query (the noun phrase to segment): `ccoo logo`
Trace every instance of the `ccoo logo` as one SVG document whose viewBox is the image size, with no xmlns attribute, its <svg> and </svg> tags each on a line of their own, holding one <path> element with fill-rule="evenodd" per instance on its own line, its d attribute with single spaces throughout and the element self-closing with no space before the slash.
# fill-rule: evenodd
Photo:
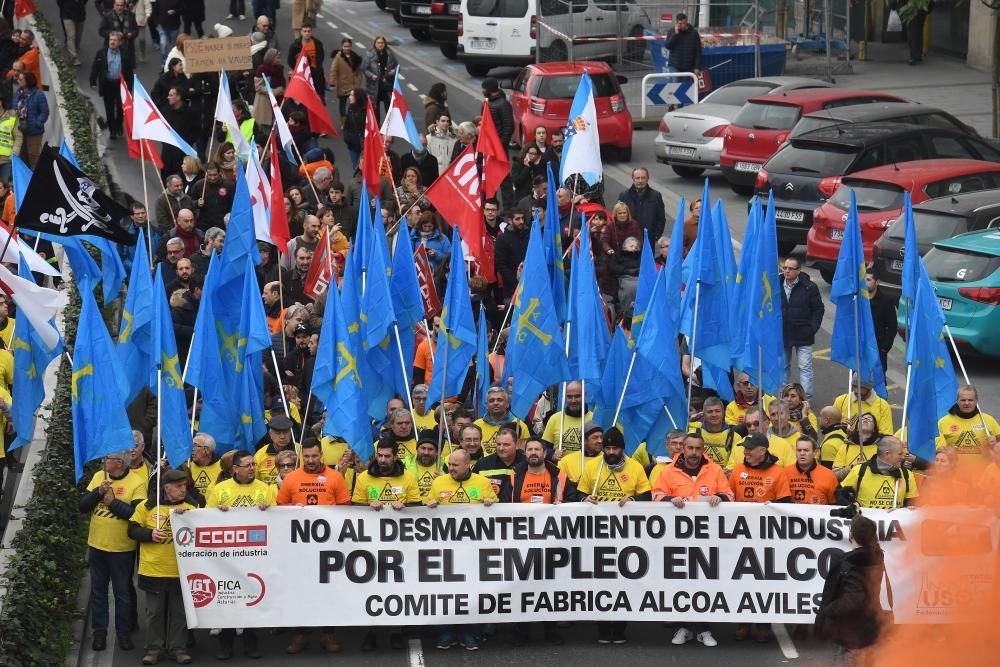
<svg viewBox="0 0 1000 667">
<path fill-rule="evenodd" d="M 475 163 L 476 159 L 475 154 L 468 153 L 458 160 L 453 167 L 452 174 L 458 186 L 466 188 L 469 195 L 473 197 L 477 196 L 479 188 L 479 182 L 478 171 Z"/>
</svg>

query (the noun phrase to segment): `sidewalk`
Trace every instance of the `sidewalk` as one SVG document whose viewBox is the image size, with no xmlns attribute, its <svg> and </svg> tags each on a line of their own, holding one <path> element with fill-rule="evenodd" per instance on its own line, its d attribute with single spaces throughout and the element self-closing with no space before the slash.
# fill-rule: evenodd
<svg viewBox="0 0 1000 667">
<path fill-rule="evenodd" d="M 852 73 L 834 73 L 836 85 L 843 87 L 860 88 L 889 92 L 919 103 L 940 108 L 952 114 L 988 138 L 992 133 L 991 77 L 989 73 L 971 68 L 959 59 L 934 53 L 928 54 L 920 65 L 909 66 L 907 46 L 901 43 L 889 44 L 871 42 L 867 46 L 868 52 L 866 61 L 851 60 Z M 808 53 L 800 60 L 788 52 L 785 74 L 822 77 L 825 72 L 825 55 Z M 833 66 L 842 65 L 844 61 L 836 61 Z"/>
</svg>

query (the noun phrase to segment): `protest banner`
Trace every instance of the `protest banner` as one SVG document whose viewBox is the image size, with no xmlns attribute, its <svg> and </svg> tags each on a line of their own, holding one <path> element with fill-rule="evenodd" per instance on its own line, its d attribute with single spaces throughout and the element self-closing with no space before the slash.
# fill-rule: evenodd
<svg viewBox="0 0 1000 667">
<path fill-rule="evenodd" d="M 426 251 L 426 246 L 421 242 L 414 253 L 414 261 L 419 285 L 424 304 L 425 318 L 431 319 L 441 312 L 442 304 L 435 285 L 432 271 Z"/>
<path fill-rule="evenodd" d="M 185 72 L 189 74 L 210 72 L 217 73 L 222 69 L 228 72 L 238 72 L 252 69 L 251 56 L 251 42 L 249 36 L 232 36 L 234 37 L 188 40 L 185 44 Z"/>
<path fill-rule="evenodd" d="M 200 510 L 171 517 L 190 628 L 217 627 L 427 625 L 457 623 L 576 620 L 611 620 L 811 623 L 832 561 L 837 554 L 851 549 L 848 538 L 849 519 L 831 516 L 829 507 L 782 504 L 689 504 L 680 510 L 667 503 L 591 504 L 577 503 L 552 506 L 514 504 L 373 511 L 363 507 L 276 507 L 265 510 Z M 942 623 L 953 617 L 956 605 L 990 599 L 995 571 L 997 518 L 972 510 L 950 507 L 944 520 L 924 510 L 865 511 L 878 526 L 893 591 L 895 616 L 898 623 Z"/>
</svg>

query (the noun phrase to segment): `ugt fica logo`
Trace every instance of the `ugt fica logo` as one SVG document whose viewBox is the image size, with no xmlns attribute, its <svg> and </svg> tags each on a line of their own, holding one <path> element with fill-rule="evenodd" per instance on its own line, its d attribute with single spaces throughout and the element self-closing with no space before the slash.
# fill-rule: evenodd
<svg viewBox="0 0 1000 667">
<path fill-rule="evenodd" d="M 207 575 L 200 573 L 194 573 L 187 576 L 190 593 L 195 608 L 202 608 L 214 602 L 218 606 L 233 606 L 242 605 L 248 607 L 254 607 L 262 601 L 266 593 L 266 586 L 262 577 L 256 573 L 248 572 L 245 577 L 237 578 L 213 579 Z"/>
</svg>

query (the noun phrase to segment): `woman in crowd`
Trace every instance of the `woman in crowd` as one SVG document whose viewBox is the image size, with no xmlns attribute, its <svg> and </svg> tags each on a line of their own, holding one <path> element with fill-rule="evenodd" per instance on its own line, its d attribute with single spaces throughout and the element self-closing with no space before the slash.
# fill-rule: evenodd
<svg viewBox="0 0 1000 667">
<path fill-rule="evenodd" d="M 383 105 L 387 113 L 391 100 L 391 95 L 398 66 L 396 58 L 389 47 L 386 38 L 379 34 L 375 39 L 371 48 L 365 54 L 362 67 L 365 83 L 365 89 L 372 101 L 377 119 L 381 121 Z"/>
<path fill-rule="evenodd" d="M 220 144 L 216 152 L 215 161 L 219 165 L 224 179 L 231 183 L 236 183 L 236 172 L 240 167 L 235 148 L 233 144 L 227 141 Z"/>
<path fill-rule="evenodd" d="M 201 190 L 195 187 L 204 176 L 204 172 L 201 162 L 197 157 L 191 156 L 185 156 L 182 161 L 181 166 L 181 175 L 183 182 L 184 192 L 194 200 L 200 199 L 201 194 Z"/>
<path fill-rule="evenodd" d="M 424 125 L 429 126 L 435 124 L 442 115 L 451 115 L 447 102 L 448 91 L 444 83 L 438 82 L 432 85 L 428 93 L 424 98 L 425 114 Z"/>
<path fill-rule="evenodd" d="M 338 106 L 340 117 L 340 125 L 343 130 L 349 104 L 349 98 L 352 91 L 365 83 L 362 71 L 362 58 L 353 51 L 353 43 L 351 39 L 345 37 L 341 43 L 341 48 L 332 59 L 329 77 L 332 92 L 338 97 Z"/>
<path fill-rule="evenodd" d="M 805 434 L 815 437 L 818 431 L 818 421 L 808 401 L 803 387 L 798 383 L 789 383 L 783 388 L 781 396 L 788 403 L 789 411 L 789 421 Z"/>
<path fill-rule="evenodd" d="M 273 48 L 267 50 L 260 66 L 256 69 L 254 82 L 255 92 L 252 114 L 257 124 L 269 129 L 274 123 L 274 117 L 265 81 L 269 84 L 277 102 L 280 108 L 286 83 L 283 63 L 280 62 L 280 52 Z"/>
<path fill-rule="evenodd" d="M 403 211 L 406 211 L 412 204 L 419 203 L 424 207 L 424 201 L 422 198 L 426 188 L 422 185 L 420 171 L 415 167 L 411 166 L 404 170 L 400 184 L 396 190 L 396 195 Z"/>
<path fill-rule="evenodd" d="M 441 232 L 437 222 L 437 217 L 435 213 L 430 211 L 426 211 L 420 214 L 411 236 L 414 248 L 423 243 L 425 247 L 432 270 L 436 270 L 445 263 L 450 256 L 452 250 L 450 238 Z"/>
<path fill-rule="evenodd" d="M 186 91 L 190 88 L 189 79 L 184 70 L 184 63 L 179 57 L 174 57 L 169 60 L 167 68 L 158 78 L 150 92 L 150 96 L 155 105 L 159 108 L 164 108 L 167 104 L 167 94 L 171 88 L 177 88 Z"/>
<path fill-rule="evenodd" d="M 348 97 L 347 115 L 343 119 L 343 138 L 348 150 L 352 163 L 352 168 L 357 168 L 363 146 L 367 112 L 368 96 L 365 89 L 358 87 L 352 90 Z"/>
<path fill-rule="evenodd" d="M 534 144 L 527 144 L 522 151 L 518 159 L 511 164 L 511 177 L 515 190 L 514 200 L 517 201 L 531 195 L 533 179 L 537 176 L 546 176 L 545 164 L 542 160 L 541 151 Z"/>
</svg>

